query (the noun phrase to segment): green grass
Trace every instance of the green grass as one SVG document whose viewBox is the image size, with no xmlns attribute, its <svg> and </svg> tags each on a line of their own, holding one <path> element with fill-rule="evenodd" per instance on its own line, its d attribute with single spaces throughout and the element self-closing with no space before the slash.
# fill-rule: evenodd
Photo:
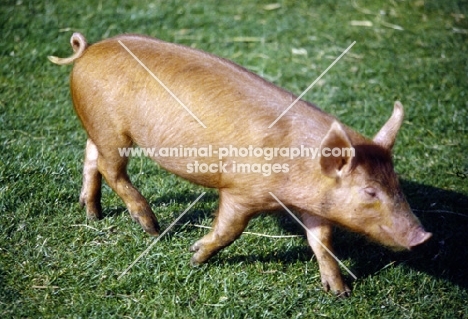
<svg viewBox="0 0 468 319">
<path fill-rule="evenodd" d="M 0 318 L 23 317 L 231 318 L 468 318 L 468 211 L 468 102 L 468 4 L 463 1 L 369 1 L 282 1 L 272 10 L 268 1 L 207 1 L 35 1 L 19 0 L 0 3 L 0 24 L 3 32 L 0 52 Z M 204 266 L 190 268 L 188 247 L 207 232 L 194 224 L 210 225 L 217 202 L 216 192 L 211 191 L 143 258 L 121 280 L 116 279 L 152 241 L 129 217 L 120 199 L 105 186 L 103 194 L 104 220 L 89 223 L 78 203 L 85 135 L 73 111 L 68 86 L 69 67 L 59 67 L 48 62 L 47 55 L 68 56 L 70 52 L 69 39 L 72 31 L 81 31 L 91 43 L 124 32 L 140 33 L 199 48 L 233 60 L 298 95 L 354 40 L 357 44 L 304 98 L 315 103 L 367 136 L 372 136 L 390 115 L 393 101 L 400 98 L 406 108 L 406 118 L 395 148 L 395 165 L 403 180 L 403 187 L 410 203 L 426 228 L 435 234 L 431 242 L 412 253 L 394 254 L 355 235 L 337 229 L 335 244 L 338 256 L 359 277 L 353 284 L 353 297 L 343 300 L 322 292 L 317 263 L 303 237 L 273 239 L 246 234 Z M 135 159 L 130 166 L 131 175 L 136 185 L 149 200 L 163 227 L 167 227 L 204 189 L 185 182 L 162 170 L 146 159 Z M 303 231 L 286 216 L 262 216 L 252 221 L 247 231 L 278 235 L 301 235 Z M 368 27 L 351 25 L 351 21 L 367 21 Z"/>
</svg>

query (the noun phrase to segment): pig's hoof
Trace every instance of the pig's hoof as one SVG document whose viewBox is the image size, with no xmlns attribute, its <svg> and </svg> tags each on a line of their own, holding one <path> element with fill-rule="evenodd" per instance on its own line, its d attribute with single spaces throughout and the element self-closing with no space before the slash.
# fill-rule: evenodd
<svg viewBox="0 0 468 319">
<path fill-rule="evenodd" d="M 87 211 L 87 218 L 88 220 L 92 220 L 93 221 L 102 219 L 102 215 L 99 213 L 88 213 Z"/>
<path fill-rule="evenodd" d="M 338 297 L 343 298 L 350 297 L 351 295 L 351 289 L 345 284 L 342 281 L 338 282 L 333 282 L 331 283 L 327 281 L 323 281 L 323 287 L 326 292 L 332 291 L 331 292 Z"/>
<path fill-rule="evenodd" d="M 200 257 L 200 252 L 201 244 L 198 242 L 197 242 L 189 248 L 190 253 L 191 252 L 195 252 L 195 254 L 191 257 L 190 261 L 190 265 L 195 267 L 203 263 L 203 262 Z"/>
<path fill-rule="evenodd" d="M 146 232 L 151 235 L 155 237 L 158 237 L 160 234 L 160 228 L 158 223 L 156 221 L 156 224 L 144 225 L 140 224 L 144 230 Z"/>
<path fill-rule="evenodd" d="M 83 196 L 80 196 L 79 201 L 80 206 L 83 208 L 85 207 L 85 204 L 86 202 Z"/>
<path fill-rule="evenodd" d="M 351 296 L 351 291 L 346 285 L 344 291 L 336 291 L 334 292 L 337 297 L 343 298 L 347 298 Z"/>
<path fill-rule="evenodd" d="M 197 266 L 203 263 L 208 259 L 206 255 L 203 252 L 201 243 L 198 242 L 196 243 L 190 247 L 190 251 L 193 252 L 195 252 L 191 258 L 190 262 L 191 266 Z"/>
<path fill-rule="evenodd" d="M 190 264 L 193 266 L 197 266 L 202 264 L 208 261 L 212 255 L 213 254 L 208 253 L 204 250 L 200 249 L 194 254 L 190 260 Z"/>
<path fill-rule="evenodd" d="M 101 209 L 100 205 L 95 207 L 93 207 L 90 205 L 88 206 L 86 206 L 86 213 L 87 219 L 92 220 L 98 220 L 102 219 L 103 215 L 102 217 Z"/>
<path fill-rule="evenodd" d="M 133 216 L 135 215 L 131 216 L 139 223 L 144 230 L 146 232 L 151 235 L 156 237 L 159 236 L 160 227 L 157 221 L 155 216 Z"/>
<path fill-rule="evenodd" d="M 199 266 L 202 263 L 196 258 L 195 254 L 190 260 L 190 265 L 193 267 Z"/>
<path fill-rule="evenodd" d="M 196 243 L 192 245 L 189 249 L 190 252 L 197 252 L 200 248 L 201 245 L 197 242 Z"/>
</svg>

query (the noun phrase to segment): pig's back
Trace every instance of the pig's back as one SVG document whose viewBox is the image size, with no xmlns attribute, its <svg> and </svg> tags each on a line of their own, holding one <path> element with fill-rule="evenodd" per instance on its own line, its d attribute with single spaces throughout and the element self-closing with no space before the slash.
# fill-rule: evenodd
<svg viewBox="0 0 468 319">
<path fill-rule="evenodd" d="M 326 133 L 334 118 L 308 103 L 300 101 L 283 116 L 271 129 L 267 127 L 297 98 L 290 93 L 277 87 L 245 69 L 229 61 L 201 51 L 147 37 L 132 35 L 123 35 L 91 45 L 82 57 L 76 61 L 72 76 L 74 102 L 82 104 L 77 110 L 80 116 L 105 116 L 108 125 L 115 125 L 119 130 L 124 131 L 139 145 L 145 147 L 159 147 L 176 145 L 231 144 L 257 145 L 261 146 L 287 144 L 292 143 L 298 133 L 310 135 L 309 143 L 317 144 Z M 186 106 L 187 110 L 167 92 L 166 87 Z M 141 61 L 145 68 L 126 50 L 124 46 Z M 165 89 L 152 75 L 165 84 Z M 201 121 L 199 122 L 189 113 L 187 109 Z"/>
</svg>

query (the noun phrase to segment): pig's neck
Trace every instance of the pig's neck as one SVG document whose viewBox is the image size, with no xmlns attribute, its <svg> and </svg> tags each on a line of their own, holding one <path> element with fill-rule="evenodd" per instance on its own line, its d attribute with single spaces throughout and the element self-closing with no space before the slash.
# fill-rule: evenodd
<svg viewBox="0 0 468 319">
<path fill-rule="evenodd" d="M 326 113 L 314 105 L 304 101 L 300 101 L 291 108 L 287 115 L 287 117 L 290 122 L 290 131 L 291 145 L 307 145 L 315 147 L 319 147 L 323 139 L 329 130 L 333 121 L 339 122 L 347 134 L 350 140 L 353 145 L 359 145 L 372 143 L 371 141 L 342 123 L 333 116 Z"/>
</svg>

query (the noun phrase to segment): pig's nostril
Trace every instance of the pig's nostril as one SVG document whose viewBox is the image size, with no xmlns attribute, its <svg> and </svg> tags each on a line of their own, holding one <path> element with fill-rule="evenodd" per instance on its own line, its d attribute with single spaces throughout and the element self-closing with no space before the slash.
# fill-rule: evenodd
<svg viewBox="0 0 468 319">
<path fill-rule="evenodd" d="M 425 242 L 431 238 L 432 237 L 432 233 L 427 232 L 422 229 L 423 228 L 418 228 L 413 234 L 413 235 L 409 244 L 410 249 L 411 248 L 419 245 Z"/>
</svg>

